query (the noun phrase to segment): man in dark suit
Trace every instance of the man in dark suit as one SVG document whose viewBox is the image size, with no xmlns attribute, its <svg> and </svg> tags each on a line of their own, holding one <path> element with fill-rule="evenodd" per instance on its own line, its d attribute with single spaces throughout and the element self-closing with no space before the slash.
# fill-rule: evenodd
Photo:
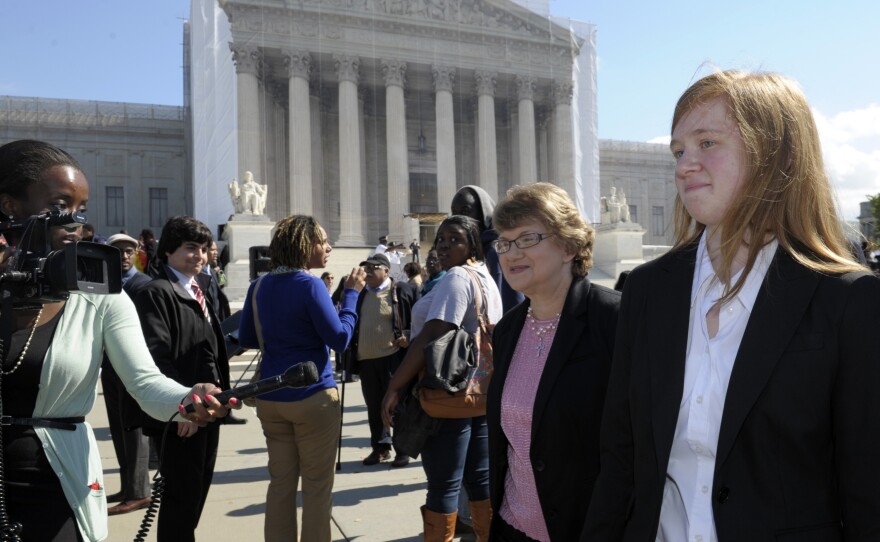
<svg viewBox="0 0 880 542">
<path fill-rule="evenodd" d="M 120 470 L 121 488 L 119 492 L 107 497 L 108 502 L 120 502 L 108 509 L 108 516 L 126 513 L 146 507 L 150 502 L 149 459 L 149 440 L 143 433 L 140 427 L 128 428 L 123 420 L 124 405 L 129 401 L 133 402 L 105 354 L 102 365 L 101 378 L 111 435 Z M 144 285 L 150 282 L 150 277 L 138 271 L 134 265 L 138 242 L 130 236 L 119 233 L 111 236 L 107 241 L 108 245 L 115 247 L 120 250 L 123 292 L 133 299 Z"/>
<path fill-rule="evenodd" d="M 201 290 L 205 293 L 209 306 L 213 309 L 213 314 L 221 323 L 231 316 L 231 311 L 228 299 L 223 290 L 226 279 L 218 262 L 218 249 L 216 241 L 212 241 L 207 254 L 208 261 L 196 278 Z M 229 412 L 222 422 L 227 425 L 242 425 L 248 422 L 247 418 L 238 417 Z M 221 276 L 223 281 L 221 285 Z"/>
<path fill-rule="evenodd" d="M 208 251 L 208 259 L 207 263 L 196 278 L 211 304 L 215 313 L 221 322 L 225 320 L 231 315 L 231 311 L 228 299 L 223 290 L 225 286 L 226 277 L 218 261 L 218 249 L 216 241 L 212 241 Z"/>
<path fill-rule="evenodd" d="M 224 389 L 229 388 L 229 367 L 220 323 L 196 279 L 207 259 L 207 251 L 212 239 L 210 231 L 204 224 L 190 217 L 173 217 L 166 222 L 157 250 L 157 277 L 140 292 L 135 301 L 148 346 L 159 369 L 167 376 L 185 385 L 190 382 L 212 382 Z M 165 436 L 165 448 L 160 468 L 165 478 L 165 490 L 160 509 L 157 534 L 159 541 L 192 541 L 211 484 L 219 439 L 219 425 L 214 423 L 199 427 L 184 421 L 178 422 L 166 430 L 163 424 L 154 420 L 144 420 L 145 432 L 158 438 Z"/>
</svg>

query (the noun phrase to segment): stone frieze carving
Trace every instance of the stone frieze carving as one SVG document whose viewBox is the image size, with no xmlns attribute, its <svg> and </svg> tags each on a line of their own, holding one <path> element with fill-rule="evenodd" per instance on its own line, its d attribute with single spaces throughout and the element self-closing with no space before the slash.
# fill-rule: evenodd
<svg viewBox="0 0 880 542">
<path fill-rule="evenodd" d="M 351 9 L 357 11 L 408 17 L 430 21 L 443 22 L 524 33 L 537 37 L 547 37 L 547 31 L 515 15 L 480 0 L 300 0 L 304 3 L 315 5 L 319 4 Z"/>
</svg>

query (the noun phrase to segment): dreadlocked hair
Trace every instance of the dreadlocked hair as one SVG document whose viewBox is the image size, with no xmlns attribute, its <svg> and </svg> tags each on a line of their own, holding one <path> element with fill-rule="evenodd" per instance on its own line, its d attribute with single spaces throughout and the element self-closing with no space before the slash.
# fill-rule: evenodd
<svg viewBox="0 0 880 542">
<path fill-rule="evenodd" d="M 314 217 L 303 215 L 293 215 L 279 221 L 276 225 L 270 245 L 270 270 L 279 267 L 287 267 L 299 269 L 307 269 L 314 244 L 321 242 L 320 226 Z"/>
</svg>

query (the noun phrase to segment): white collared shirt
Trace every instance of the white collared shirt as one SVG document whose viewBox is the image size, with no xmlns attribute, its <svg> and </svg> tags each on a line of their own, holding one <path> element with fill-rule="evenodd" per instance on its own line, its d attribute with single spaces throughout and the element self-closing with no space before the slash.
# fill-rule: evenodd
<svg viewBox="0 0 880 542">
<path fill-rule="evenodd" d="M 370 287 L 369 285 L 364 285 L 368 290 L 374 293 L 378 293 L 383 291 L 391 285 L 391 278 L 386 278 L 380 285 L 375 288 Z"/>
<path fill-rule="evenodd" d="M 188 277 L 169 265 L 166 267 L 173 272 L 177 277 L 180 283 L 186 291 L 190 294 L 192 298 L 197 300 L 196 296 L 192 289 L 192 284 L 196 279 L 193 277 Z"/>
<path fill-rule="evenodd" d="M 717 335 L 709 339 L 706 315 L 723 294 L 724 287 L 716 275 L 706 247 L 706 236 L 704 232 L 699 244 L 691 296 L 691 309 L 683 394 L 667 470 L 657 542 L 717 542 L 712 505 L 713 483 L 717 446 L 729 381 L 740 344 L 756 299 L 778 245 L 775 239 L 761 250 L 739 293 L 720 308 Z M 742 271 L 731 278 L 731 283 L 735 283 Z"/>
</svg>

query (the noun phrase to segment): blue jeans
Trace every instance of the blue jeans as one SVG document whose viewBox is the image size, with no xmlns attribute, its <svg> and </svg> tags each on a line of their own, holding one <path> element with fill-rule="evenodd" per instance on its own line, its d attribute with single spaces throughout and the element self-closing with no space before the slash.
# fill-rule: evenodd
<svg viewBox="0 0 880 542">
<path fill-rule="evenodd" d="M 464 487 L 471 501 L 477 501 L 489 499 L 488 431 L 485 416 L 475 418 L 457 419 L 444 419 L 437 433 L 429 437 L 422 453 L 422 464 L 428 480 L 426 505 L 429 510 L 444 514 L 450 514 L 457 511 L 460 488 Z"/>
</svg>

